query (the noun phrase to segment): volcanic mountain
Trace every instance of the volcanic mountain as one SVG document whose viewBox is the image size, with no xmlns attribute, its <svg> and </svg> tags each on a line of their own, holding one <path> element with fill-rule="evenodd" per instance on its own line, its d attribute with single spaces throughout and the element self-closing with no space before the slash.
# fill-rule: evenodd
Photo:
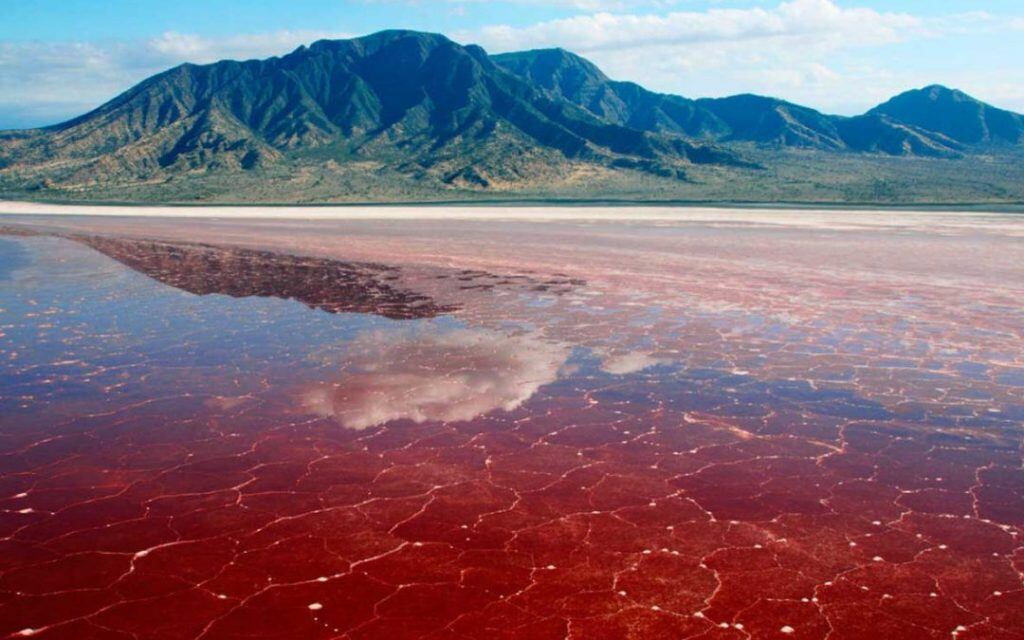
<svg viewBox="0 0 1024 640">
<path fill-rule="evenodd" d="M 378 159 L 405 172 L 431 174 L 444 182 L 486 187 L 492 182 L 525 179 L 568 161 L 637 169 L 675 177 L 691 162 L 739 163 L 730 153 L 608 122 L 569 102 L 553 98 L 533 84 L 503 70 L 478 46 L 461 46 L 440 35 L 403 31 L 389 31 L 351 40 L 320 41 L 279 58 L 201 65 L 185 64 L 152 77 L 88 114 L 49 128 L 4 134 L 1 160 L 10 167 L 33 167 L 52 181 L 79 184 L 92 181 L 139 180 L 195 170 L 245 170 L 299 159 L 313 150 L 324 159 Z"/>
<path fill-rule="evenodd" d="M 766 169 L 805 161 L 792 152 L 809 151 L 867 158 L 890 156 L 957 158 L 1024 147 L 1024 118 L 938 85 L 902 94 L 858 117 L 835 116 L 770 97 L 746 95 L 696 100 L 650 91 L 636 84 L 612 80 L 587 59 L 557 48 L 491 56 L 478 46 L 458 44 L 441 35 L 408 31 L 387 31 L 349 40 L 325 40 L 270 59 L 182 65 L 149 78 L 95 110 L 67 122 L 40 129 L 0 132 L 0 193 L 86 198 L 101 192 L 106 199 L 200 199 L 211 197 L 291 201 L 322 198 L 405 199 L 435 193 L 546 193 L 565 188 L 588 194 L 608 184 L 627 184 L 644 198 L 651 193 L 686 194 L 684 184 L 741 185 L 766 179 Z"/>
</svg>

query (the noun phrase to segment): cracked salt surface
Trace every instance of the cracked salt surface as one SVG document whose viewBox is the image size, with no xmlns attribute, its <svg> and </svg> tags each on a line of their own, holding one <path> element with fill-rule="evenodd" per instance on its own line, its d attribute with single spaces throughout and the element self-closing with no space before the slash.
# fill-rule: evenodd
<svg viewBox="0 0 1024 640">
<path fill-rule="evenodd" d="M 485 228 L 471 225 L 333 226 L 145 223 L 158 242 L 94 237 L 141 230 L 81 219 L 66 234 L 95 238 L 82 244 L 46 236 L 13 240 L 27 256 L 0 286 L 0 494 L 0 635 L 64 638 L 601 638 L 793 637 L 865 638 L 1022 637 L 1024 607 L 1019 534 L 1024 522 L 1024 477 L 1020 470 L 1024 392 L 1014 373 L 1024 369 L 1021 246 L 965 225 L 956 237 L 923 228 L 891 236 L 875 230 L 714 229 L 697 223 L 650 232 L 642 224 L 503 225 L 502 254 Z M 245 247 L 288 249 L 317 246 L 318 258 L 285 257 Z M 247 243 L 241 250 L 183 244 L 222 238 Z M 323 273 L 345 278 L 341 289 L 324 284 Z"/>
</svg>

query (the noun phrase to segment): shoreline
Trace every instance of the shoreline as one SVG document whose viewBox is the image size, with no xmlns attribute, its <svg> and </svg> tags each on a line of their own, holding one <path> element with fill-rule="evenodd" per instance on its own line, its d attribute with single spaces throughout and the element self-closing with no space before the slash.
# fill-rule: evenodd
<svg viewBox="0 0 1024 640">
<path fill-rule="evenodd" d="M 402 203 L 297 205 L 225 204 L 182 205 L 172 204 L 74 204 L 0 200 L 0 216 L 174 218 L 261 220 L 387 220 L 552 221 L 721 222 L 733 219 L 749 222 L 783 223 L 792 218 L 802 218 L 805 223 L 816 217 L 834 219 L 837 215 L 849 214 L 848 222 L 873 226 L 884 218 L 889 224 L 960 217 L 1016 217 L 1024 213 L 1024 208 L 986 209 L 978 205 L 917 207 L 893 205 L 753 204 L 741 203 L 701 204 L 552 202 L 488 203 Z"/>
<path fill-rule="evenodd" d="M 94 209 L 113 210 L 136 209 L 161 210 L 255 209 L 326 210 L 361 209 L 504 209 L 515 210 L 537 208 L 575 209 L 579 208 L 618 209 L 705 209 L 713 210 L 798 211 L 831 211 L 858 212 L 862 211 L 984 213 L 1005 214 L 1024 213 L 1024 202 L 973 202 L 895 203 L 807 201 L 660 200 L 545 198 L 500 199 L 475 199 L 301 203 L 273 202 L 150 202 L 69 200 L 35 200 L 11 199 L 0 196 L 0 215 L 12 207 L 39 209 Z"/>
</svg>

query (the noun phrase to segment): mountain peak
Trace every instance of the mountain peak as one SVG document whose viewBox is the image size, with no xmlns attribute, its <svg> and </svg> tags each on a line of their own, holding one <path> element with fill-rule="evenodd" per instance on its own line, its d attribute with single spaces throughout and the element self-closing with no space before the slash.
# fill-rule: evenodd
<svg viewBox="0 0 1024 640">
<path fill-rule="evenodd" d="M 315 53 L 322 52 L 327 52 L 355 47 L 364 53 L 369 54 L 399 42 L 412 42 L 426 48 L 431 48 L 440 44 L 455 44 L 443 34 L 398 29 L 380 31 L 367 35 L 349 39 L 324 39 L 318 40 L 309 45 L 308 50 Z M 302 51 L 305 47 L 299 47 L 298 51 Z"/>
<path fill-rule="evenodd" d="M 931 84 L 919 89 L 913 89 L 903 93 L 910 93 L 919 92 L 931 99 L 937 99 L 945 97 L 960 97 L 975 100 L 975 99 L 958 89 L 949 87 L 939 84 Z"/>
<path fill-rule="evenodd" d="M 939 84 L 931 84 L 918 89 L 911 89 L 897 95 L 892 99 L 901 98 L 909 99 L 913 98 L 935 102 L 944 101 L 981 103 L 981 101 L 956 88 L 952 88 Z"/>
<path fill-rule="evenodd" d="M 935 84 L 904 92 L 869 111 L 867 115 L 884 115 L 910 126 L 939 133 L 954 141 L 964 144 L 975 144 L 993 142 L 1014 144 L 1024 139 L 1024 117 L 989 105 L 959 90 Z"/>
<path fill-rule="evenodd" d="M 558 93 L 579 91 L 582 86 L 608 82 L 609 78 L 593 63 L 578 55 L 560 48 L 548 48 L 501 54 L 492 56 L 497 63 L 515 73 Z"/>
</svg>

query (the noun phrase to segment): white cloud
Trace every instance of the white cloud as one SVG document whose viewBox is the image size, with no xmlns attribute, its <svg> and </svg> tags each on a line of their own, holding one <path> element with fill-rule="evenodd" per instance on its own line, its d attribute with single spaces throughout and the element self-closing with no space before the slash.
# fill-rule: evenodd
<svg viewBox="0 0 1024 640">
<path fill-rule="evenodd" d="M 500 25 L 488 26 L 473 32 L 459 34 L 464 39 L 471 39 L 497 51 L 556 46 L 571 48 L 582 53 L 604 50 L 716 42 L 784 40 L 812 40 L 831 48 L 845 46 L 868 46 L 897 41 L 906 33 L 922 27 L 921 19 L 906 13 L 881 12 L 865 8 L 841 8 L 830 0 L 790 0 L 773 8 L 713 9 L 701 12 L 673 12 L 662 15 L 615 14 L 606 12 L 554 20 L 523 27 Z"/>
<path fill-rule="evenodd" d="M 224 59 L 237 59 L 241 60 L 283 55 L 300 46 L 321 38 L 349 38 L 351 34 L 336 32 L 295 31 L 284 30 L 270 33 L 239 35 L 221 38 L 206 38 L 194 35 L 175 32 L 166 32 L 145 42 L 145 47 L 169 59 L 199 63 L 206 63 Z"/>
<path fill-rule="evenodd" d="M 469 420 L 497 409 L 511 411 L 527 400 L 542 386 L 555 380 L 569 353 L 568 347 L 544 341 L 534 336 L 508 336 L 493 331 L 460 329 L 440 333 L 412 332 L 397 335 L 373 333 L 362 336 L 349 345 L 344 374 L 335 383 L 316 386 L 304 393 L 302 400 L 305 409 L 315 414 L 336 419 L 346 428 L 363 429 L 400 419 L 449 422 Z"/>
</svg>

